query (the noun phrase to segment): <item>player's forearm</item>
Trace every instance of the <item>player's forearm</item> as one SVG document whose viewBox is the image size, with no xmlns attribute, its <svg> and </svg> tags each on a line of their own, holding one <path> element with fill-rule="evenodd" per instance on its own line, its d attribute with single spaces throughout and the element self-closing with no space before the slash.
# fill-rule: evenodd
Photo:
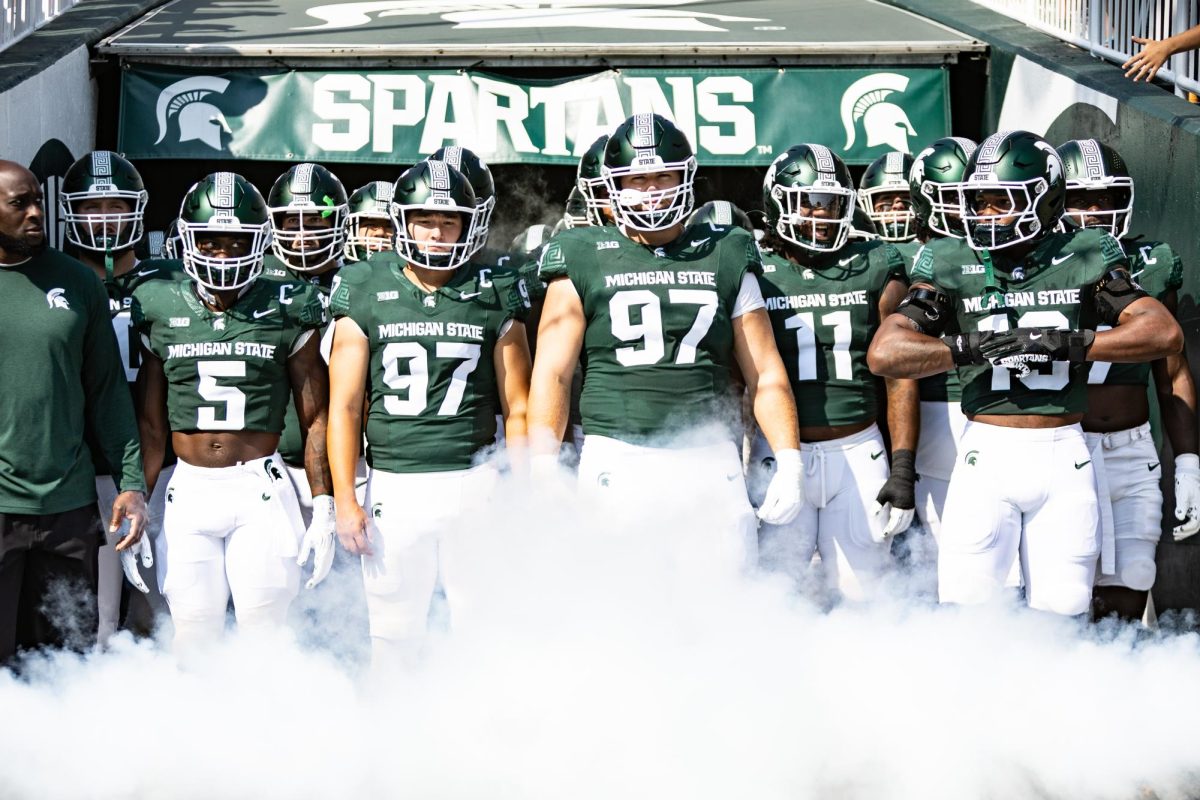
<svg viewBox="0 0 1200 800">
<path fill-rule="evenodd" d="M 919 410 L 919 390 L 917 381 L 908 379 L 897 379 L 885 378 L 887 405 L 887 416 L 890 435 L 892 452 L 903 450 L 915 451 L 919 436 L 920 419 Z"/>
<path fill-rule="evenodd" d="M 913 329 L 907 319 L 899 315 L 893 315 L 882 322 L 868 349 L 867 362 L 872 373 L 888 378 L 905 379 L 917 379 L 946 372 L 955 368 L 950 349 L 938 338 L 921 333 Z"/>
<path fill-rule="evenodd" d="M 1198 452 L 1197 429 L 1197 407 L 1195 385 L 1187 361 L 1185 352 L 1155 363 L 1155 384 L 1164 428 L 1175 455 Z"/>
<path fill-rule="evenodd" d="M 569 413 L 570 378 L 548 372 L 535 369 L 532 379 L 526 418 L 527 434 L 532 455 L 556 454 L 565 432 Z"/>
<path fill-rule="evenodd" d="M 167 431 L 160 425 L 143 417 L 139 422 L 139 430 L 147 495 L 153 492 L 161 472 L 165 456 Z"/>
<path fill-rule="evenodd" d="M 308 426 L 304 452 L 304 464 L 311 491 L 311 496 L 328 495 L 333 491 L 327 440 L 327 414 L 322 410 Z"/>
<path fill-rule="evenodd" d="M 1145 298 L 1137 303 L 1148 303 L 1141 311 L 1133 312 L 1134 305 L 1121 317 L 1120 324 L 1110 330 L 1097 332 L 1093 343 L 1087 353 L 1087 361 L 1105 361 L 1113 363 L 1142 363 L 1179 354 L 1182 350 L 1184 342 L 1182 331 L 1178 324 L 1168 311 L 1155 301 Z"/>
<path fill-rule="evenodd" d="M 331 483 L 335 502 L 340 506 L 345 503 L 357 503 L 355 492 L 355 474 L 359 451 L 362 418 L 357 401 L 352 405 L 331 408 L 328 415 L 326 455 Z M 306 448 L 306 470 L 308 468 Z"/>
<path fill-rule="evenodd" d="M 773 451 L 796 449 L 800 446 L 798 418 L 795 400 L 785 374 L 764 373 L 754 386 L 750 387 L 752 407 L 755 419 L 761 432 Z"/>
</svg>

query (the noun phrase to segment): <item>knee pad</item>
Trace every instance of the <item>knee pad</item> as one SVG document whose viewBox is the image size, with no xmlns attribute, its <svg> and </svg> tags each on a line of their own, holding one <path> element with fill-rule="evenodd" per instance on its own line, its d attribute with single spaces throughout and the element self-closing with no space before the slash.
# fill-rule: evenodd
<svg viewBox="0 0 1200 800">
<path fill-rule="evenodd" d="M 1035 590 L 1036 597 L 1031 597 L 1029 604 L 1031 608 L 1056 614 L 1063 616 L 1074 617 L 1088 612 L 1091 606 L 1091 586 L 1084 586 L 1062 585 L 1045 589 Z"/>
<path fill-rule="evenodd" d="M 1134 590 L 1147 591 L 1151 589 L 1156 577 L 1156 568 L 1155 555 L 1157 543 L 1152 541 L 1131 539 L 1127 540 L 1119 540 L 1115 542 L 1116 548 L 1117 582 L 1121 585 Z"/>
</svg>

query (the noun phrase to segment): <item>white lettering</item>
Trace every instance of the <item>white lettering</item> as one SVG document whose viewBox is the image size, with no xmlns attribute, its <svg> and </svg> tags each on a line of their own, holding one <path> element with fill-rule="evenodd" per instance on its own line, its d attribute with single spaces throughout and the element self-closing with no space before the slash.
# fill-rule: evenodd
<svg viewBox="0 0 1200 800">
<path fill-rule="evenodd" d="M 425 82 L 417 75 L 396 75 L 386 74 L 369 76 L 374 85 L 372 147 L 376 153 L 390 153 L 394 151 L 393 141 L 395 127 L 409 127 L 418 124 L 425 115 Z M 403 95 L 403 102 L 398 108 L 395 103 L 396 94 Z"/>
<path fill-rule="evenodd" d="M 698 138 L 700 146 L 713 154 L 744 154 L 756 146 L 756 131 L 754 114 L 751 109 L 741 105 L 721 105 L 718 95 L 729 94 L 735 103 L 753 103 L 753 85 L 745 78 L 738 76 L 709 76 L 697 85 L 697 107 L 700 115 L 706 122 L 733 123 L 733 132 L 724 135 L 718 125 L 703 125 L 699 127 Z"/>
<path fill-rule="evenodd" d="M 365 76 L 350 74 L 331 74 L 320 77 L 314 84 L 313 113 L 322 120 L 332 120 L 345 122 L 345 130 L 337 130 L 341 126 L 326 122 L 315 122 L 312 127 L 312 140 L 315 145 L 326 151 L 355 151 L 368 144 L 371 127 L 371 112 L 364 104 L 355 102 L 338 102 L 337 94 L 347 94 L 351 100 L 367 101 L 371 96 L 371 85 Z"/>
</svg>

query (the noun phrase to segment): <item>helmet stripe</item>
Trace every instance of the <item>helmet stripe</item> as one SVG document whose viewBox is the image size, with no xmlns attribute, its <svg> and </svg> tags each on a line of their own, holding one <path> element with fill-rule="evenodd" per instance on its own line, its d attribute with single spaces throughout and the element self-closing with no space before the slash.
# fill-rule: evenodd
<svg viewBox="0 0 1200 800">
<path fill-rule="evenodd" d="M 95 177 L 106 177 L 111 178 L 113 173 L 112 168 L 111 151 L 103 150 L 95 151 L 91 154 L 92 166 L 92 175 Z"/>
<path fill-rule="evenodd" d="M 813 144 L 810 146 L 819 176 L 823 180 L 836 180 L 835 164 L 832 152 L 825 145 Z"/>
<path fill-rule="evenodd" d="M 301 163 L 294 168 L 292 183 L 292 195 L 308 195 L 312 193 L 313 189 L 313 182 L 314 164 L 310 163 Z"/>
<path fill-rule="evenodd" d="M 448 165 L 444 162 L 435 160 L 428 162 L 430 173 L 430 188 L 436 191 L 450 191 L 450 181 Z"/>
<path fill-rule="evenodd" d="M 377 200 L 383 202 L 391 202 L 394 197 L 394 184 L 383 181 L 376 181 L 374 192 Z"/>
<path fill-rule="evenodd" d="M 1077 140 L 1085 171 L 1088 180 L 1102 180 L 1105 176 L 1102 152 L 1099 143 L 1094 139 Z"/>
<path fill-rule="evenodd" d="M 733 215 L 731 205 L 728 201 L 716 200 L 713 206 L 713 219 L 716 224 L 722 226 L 733 226 Z"/>
<path fill-rule="evenodd" d="M 463 172 L 462 161 L 462 146 L 449 146 L 442 149 L 444 150 L 440 160 Z"/>
<path fill-rule="evenodd" d="M 649 113 L 634 114 L 630 144 L 635 148 L 654 148 L 654 135 L 653 114 Z"/>
<path fill-rule="evenodd" d="M 964 137 L 949 137 L 962 148 L 965 158 L 968 160 L 978 147 L 978 145 L 973 141 Z"/>
<path fill-rule="evenodd" d="M 230 172 L 219 172 L 214 174 L 213 202 L 214 208 L 225 209 L 233 209 L 235 205 L 234 195 L 235 189 L 235 174 Z"/>
</svg>

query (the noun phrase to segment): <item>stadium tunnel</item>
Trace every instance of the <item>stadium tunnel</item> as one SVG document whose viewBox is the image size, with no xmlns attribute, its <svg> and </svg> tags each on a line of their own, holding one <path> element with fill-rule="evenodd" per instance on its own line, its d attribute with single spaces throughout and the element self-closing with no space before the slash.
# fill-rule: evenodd
<svg viewBox="0 0 1200 800">
<path fill-rule="evenodd" d="M 583 149 L 630 114 L 650 110 L 670 116 L 690 135 L 700 163 L 696 203 L 720 198 L 750 210 L 761 207 L 761 175 L 774 156 L 800 140 L 827 144 L 858 170 L 890 148 L 913 152 L 926 142 L 951 133 L 979 135 L 985 44 L 914 13 L 869 0 L 796 3 L 779 0 L 659 0 L 634 4 L 339 2 L 291 0 L 269 4 L 215 0 L 171 0 L 99 43 L 95 52 L 110 64 L 102 92 L 99 138 L 134 161 L 146 178 L 151 198 L 180 198 L 192 181 L 217 168 L 237 170 L 265 191 L 288 164 L 308 160 L 330 165 L 349 190 L 373 180 L 393 180 L 404 168 L 446 143 L 470 147 L 492 167 L 499 193 L 493 243 L 501 246 L 526 225 L 559 219 Z M 162 230 L 173 216 L 172 202 L 152 202 L 147 227 Z"/>
</svg>

